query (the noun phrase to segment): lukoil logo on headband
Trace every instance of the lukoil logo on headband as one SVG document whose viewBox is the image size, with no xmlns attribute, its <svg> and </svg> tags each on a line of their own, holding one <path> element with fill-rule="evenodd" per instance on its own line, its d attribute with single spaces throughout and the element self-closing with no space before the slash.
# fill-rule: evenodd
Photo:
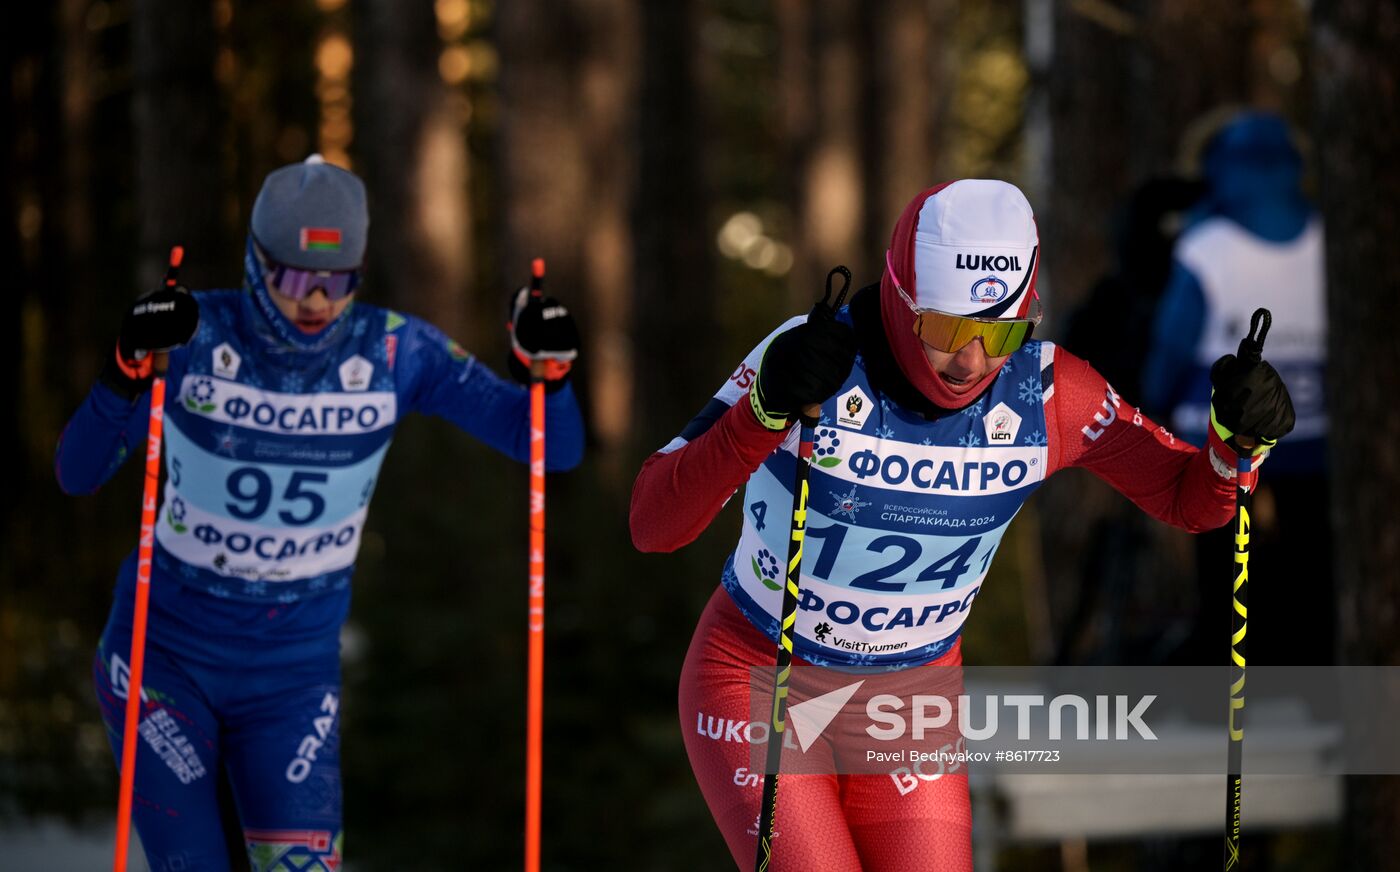
<svg viewBox="0 0 1400 872">
<path fill-rule="evenodd" d="M 980 271 L 997 272 L 1013 271 L 1018 273 L 1021 269 L 1018 256 L 961 254 L 956 255 L 956 269 L 964 269 Z"/>
</svg>

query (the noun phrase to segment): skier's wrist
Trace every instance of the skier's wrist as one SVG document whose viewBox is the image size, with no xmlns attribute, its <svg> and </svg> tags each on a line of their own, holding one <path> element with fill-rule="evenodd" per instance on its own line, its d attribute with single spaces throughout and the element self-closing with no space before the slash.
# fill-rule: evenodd
<svg viewBox="0 0 1400 872">
<path fill-rule="evenodd" d="M 759 379 L 755 379 L 749 391 L 749 402 L 753 413 L 759 424 L 769 431 L 779 431 L 786 430 L 789 425 L 789 415 L 785 413 L 769 411 L 764 405 Z"/>
<path fill-rule="evenodd" d="M 128 359 L 122 352 L 119 345 L 108 356 L 98 376 L 98 381 L 118 396 L 129 402 L 134 402 L 150 388 L 153 372 L 153 355 L 142 355 L 140 359 Z"/>
<path fill-rule="evenodd" d="M 1210 409 L 1210 424 L 1213 434 L 1227 447 L 1237 455 L 1257 457 L 1262 456 L 1276 446 L 1278 440 L 1261 437 L 1254 437 L 1237 434 L 1221 423 L 1218 419 L 1213 403 Z"/>
<path fill-rule="evenodd" d="M 1237 477 L 1240 458 L 1249 458 L 1249 468 L 1252 473 L 1259 468 L 1267 457 L 1267 451 L 1253 455 L 1237 446 L 1233 437 L 1228 442 L 1213 425 L 1208 432 L 1207 444 L 1204 450 L 1208 455 L 1211 467 L 1219 477 L 1228 481 L 1234 481 Z"/>
<path fill-rule="evenodd" d="M 571 371 L 572 361 L 561 362 L 550 359 L 542 359 L 538 361 L 532 361 L 513 348 L 507 359 L 507 370 L 517 382 L 528 386 L 536 380 L 535 363 L 541 363 L 538 379 L 543 382 L 546 392 L 551 394 L 560 390 L 568 383 Z"/>
</svg>

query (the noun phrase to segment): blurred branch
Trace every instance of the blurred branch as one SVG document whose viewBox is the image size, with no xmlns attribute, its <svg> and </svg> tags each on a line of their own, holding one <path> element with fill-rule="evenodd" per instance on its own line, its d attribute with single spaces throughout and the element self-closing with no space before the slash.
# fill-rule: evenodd
<svg viewBox="0 0 1400 872">
<path fill-rule="evenodd" d="M 1136 36 L 1139 28 L 1138 22 L 1135 16 L 1118 8 L 1105 0 L 1071 0 L 1070 9 L 1073 13 L 1120 36 Z"/>
</svg>

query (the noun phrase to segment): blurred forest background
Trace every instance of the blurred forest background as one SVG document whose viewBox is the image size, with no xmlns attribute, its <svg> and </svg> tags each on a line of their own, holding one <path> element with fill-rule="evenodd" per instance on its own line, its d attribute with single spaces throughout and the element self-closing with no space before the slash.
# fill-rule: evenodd
<svg viewBox="0 0 1400 872">
<path fill-rule="evenodd" d="M 266 172 L 316 150 L 366 179 L 373 213 L 364 299 L 427 317 L 499 370 L 505 354 L 505 301 L 536 255 L 548 259 L 550 288 L 577 312 L 586 341 L 575 378 L 589 419 L 589 457 L 580 471 L 551 478 L 546 731 L 545 859 L 548 869 L 725 869 L 728 859 L 687 766 L 674 701 L 683 652 L 739 523 L 732 505 L 698 543 L 674 555 L 637 555 L 625 527 L 630 484 L 643 458 L 672 438 L 772 325 L 810 305 L 829 266 L 846 262 L 861 283 L 877 280 L 893 219 L 914 193 L 942 178 L 998 176 L 1020 184 L 1037 210 L 1050 338 L 1061 339 L 1096 281 L 1118 269 L 1115 217 L 1134 188 L 1154 176 L 1191 171 L 1192 133 L 1218 107 L 1250 105 L 1281 111 L 1312 143 L 1308 161 L 1328 229 L 1334 419 L 1333 476 L 1339 603 L 1317 602 L 1319 620 L 1337 621 L 1343 661 L 1400 664 L 1400 522 L 1392 498 L 1400 484 L 1397 323 L 1400 276 L 1400 14 L 1389 0 L 957 2 L 953 0 L 509 0 L 298 0 L 291 2 L 60 0 L 14 5 L 4 22 L 3 267 L 4 524 L 0 543 L 0 829 L 58 817 L 75 825 L 106 823 L 115 804 L 115 774 L 90 687 L 89 666 L 119 560 L 135 543 L 140 474 L 132 463 L 96 497 L 64 498 L 50 472 L 54 440 L 109 353 L 123 305 L 155 282 L 170 244 L 187 246 L 184 280 L 194 289 L 236 285 L 251 202 Z M 401 425 L 365 535 L 345 649 L 343 744 L 348 858 L 355 869 L 513 868 L 520 855 L 525 664 L 525 474 L 439 421 L 413 418 Z M 1190 614 L 1190 544 L 1148 522 L 1098 481 L 1072 470 L 1048 485 L 1019 518 L 965 637 L 968 663 L 1144 662 L 1171 615 Z M 1255 869 L 1399 868 L 1400 792 L 1391 778 L 1351 779 L 1343 824 L 1271 835 Z M 1158 841 L 1005 846 L 1002 869 L 1151 869 Z M 1094 533 L 1105 517 L 1128 524 L 1125 577 L 1106 582 Z M 1092 361 L 1147 339 L 1128 321 L 1068 346 Z M 1306 580 L 1277 580 L 1302 597 Z M 1109 376 L 1131 402 L 1132 382 Z"/>
</svg>

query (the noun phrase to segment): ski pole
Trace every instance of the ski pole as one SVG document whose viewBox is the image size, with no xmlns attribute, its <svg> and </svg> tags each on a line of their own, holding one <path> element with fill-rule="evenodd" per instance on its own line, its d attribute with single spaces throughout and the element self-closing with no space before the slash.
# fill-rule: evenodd
<svg viewBox="0 0 1400 872">
<path fill-rule="evenodd" d="M 167 357 L 164 352 L 153 352 L 149 417 L 134 610 L 123 736 L 114 864 L 114 872 L 125 872 L 127 864 L 137 746 L 136 742 L 143 674 L 145 641 L 163 429 L 163 414 Z M 183 247 L 175 246 L 171 251 L 163 286 L 176 288 L 178 270 L 183 258 Z"/>
<path fill-rule="evenodd" d="M 820 405 L 812 404 L 801 410 L 797 459 L 793 490 L 793 508 L 790 529 L 787 570 L 781 607 L 774 687 L 760 807 L 759 835 L 755 863 L 758 872 L 766 872 L 772 860 L 772 842 L 776 813 L 778 778 L 785 727 L 785 718 L 793 655 L 793 635 L 800 592 L 800 576 L 809 489 L 809 471 L 813 452 L 814 432 L 820 413 Z M 841 307 L 851 282 L 851 272 L 841 265 L 828 272 L 822 304 L 808 317 L 829 316 Z M 845 278 L 845 285 L 837 295 L 834 305 L 827 305 L 832 293 L 832 278 L 839 273 Z"/>
<path fill-rule="evenodd" d="M 527 745 L 526 778 L 526 831 L 525 872 L 538 872 L 540 867 L 541 839 L 542 743 L 544 631 L 545 461 L 545 411 L 543 363 L 535 360 L 531 365 L 530 408 L 530 464 L 528 612 Z M 530 295 L 536 298 L 541 297 L 545 266 L 543 258 L 532 260 Z"/>
<path fill-rule="evenodd" d="M 1257 489 L 1257 474 L 1253 472 L 1252 457 L 1246 453 L 1238 457 L 1237 475 L 1233 596 L 1231 624 L 1231 679 L 1228 724 L 1227 804 L 1224 869 L 1229 871 L 1239 863 L 1241 821 L 1242 766 L 1244 693 L 1246 668 L 1245 641 L 1247 626 L 1246 602 L 1252 503 L 1253 492 Z M 1251 366 L 1260 363 L 1265 337 L 1271 325 L 1271 313 L 1261 307 L 1253 313 L 1249 332 L 1240 342 L 1237 359 Z M 1253 446 L 1253 441 L 1237 437 L 1237 441 L 1248 452 Z"/>
</svg>

